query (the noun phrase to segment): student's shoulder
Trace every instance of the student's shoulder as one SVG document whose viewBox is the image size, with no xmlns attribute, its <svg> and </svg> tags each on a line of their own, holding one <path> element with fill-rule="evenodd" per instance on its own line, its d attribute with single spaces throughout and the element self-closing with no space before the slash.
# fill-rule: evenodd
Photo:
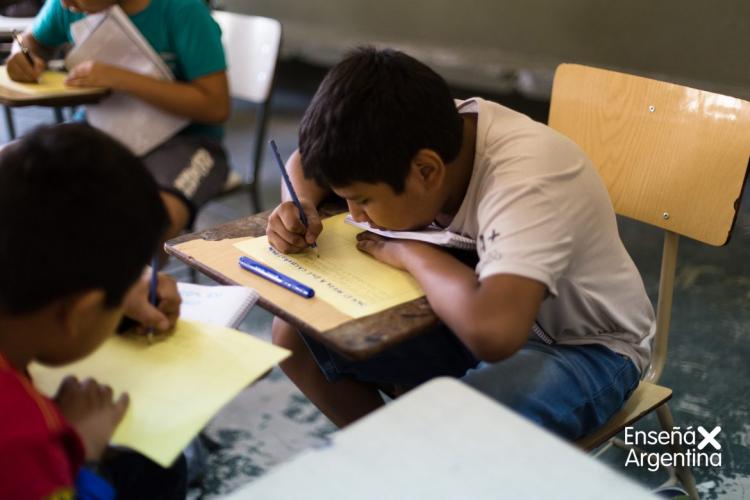
<svg viewBox="0 0 750 500">
<path fill-rule="evenodd" d="M 524 114 L 495 102 L 476 98 L 476 108 L 479 114 L 477 135 L 478 141 L 482 141 L 481 147 L 488 160 L 527 159 L 526 166 L 530 163 L 537 164 L 540 168 L 546 166 L 557 171 L 561 163 L 579 163 L 585 160 L 585 154 L 573 141 L 543 123 L 536 121 Z"/>
<path fill-rule="evenodd" d="M 36 16 L 32 28 L 34 35 L 44 38 L 50 31 L 54 32 L 67 29 L 70 25 L 86 16 L 86 14 L 78 12 L 74 12 L 64 7 L 60 1 L 47 1 Z"/>
</svg>

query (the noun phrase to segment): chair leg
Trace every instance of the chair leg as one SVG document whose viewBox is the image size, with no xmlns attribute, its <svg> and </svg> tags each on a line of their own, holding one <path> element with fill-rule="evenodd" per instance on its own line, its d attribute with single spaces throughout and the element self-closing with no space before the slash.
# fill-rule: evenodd
<svg viewBox="0 0 750 500">
<path fill-rule="evenodd" d="M 268 119 L 268 112 L 270 97 L 258 107 L 256 118 L 253 158 L 248 170 L 247 179 L 250 179 L 249 193 L 251 197 L 251 205 L 256 214 L 262 210 L 259 189 L 260 191 L 260 175 L 261 165 L 265 143 L 265 138 Z"/>
<path fill-rule="evenodd" d="M 249 184 L 248 188 L 251 199 L 251 205 L 254 213 L 258 213 L 262 211 L 260 200 L 259 187 L 259 183 L 256 179 L 252 179 L 254 180 Z"/>
<path fill-rule="evenodd" d="M 13 117 L 12 111 L 10 107 L 4 105 L 3 107 L 5 116 L 6 126 L 8 133 L 8 140 L 11 141 L 16 138 L 16 132 Z"/>
<path fill-rule="evenodd" d="M 675 466 L 677 475 L 690 496 L 695 499 L 700 499 L 697 491 L 694 477 L 689 466 Z M 670 409 L 666 403 L 656 409 L 658 419 L 663 430 L 671 432 L 674 426 L 673 418 Z M 679 444 L 673 443 L 671 446 L 674 453 L 683 453 L 682 448 Z"/>
<path fill-rule="evenodd" d="M 53 108 L 56 124 L 61 124 L 65 122 L 65 118 L 63 113 L 63 109 L 60 107 L 55 107 Z"/>
</svg>

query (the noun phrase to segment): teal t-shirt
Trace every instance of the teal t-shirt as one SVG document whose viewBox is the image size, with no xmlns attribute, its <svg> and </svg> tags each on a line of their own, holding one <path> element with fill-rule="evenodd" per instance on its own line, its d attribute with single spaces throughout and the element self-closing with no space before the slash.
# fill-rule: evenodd
<svg viewBox="0 0 750 500">
<path fill-rule="evenodd" d="M 203 0 L 150 0 L 149 6 L 129 18 L 173 72 L 176 80 L 187 82 L 227 69 L 221 38 L 221 30 L 211 16 L 209 11 Z M 64 8 L 59 0 L 46 0 L 33 25 L 32 32 L 37 41 L 48 47 L 56 47 L 65 43 L 73 42 L 70 28 L 71 24 L 83 18 L 85 14 L 72 12 Z M 184 132 L 205 135 L 219 139 L 223 138 L 223 125 L 197 123 L 193 122 Z"/>
</svg>

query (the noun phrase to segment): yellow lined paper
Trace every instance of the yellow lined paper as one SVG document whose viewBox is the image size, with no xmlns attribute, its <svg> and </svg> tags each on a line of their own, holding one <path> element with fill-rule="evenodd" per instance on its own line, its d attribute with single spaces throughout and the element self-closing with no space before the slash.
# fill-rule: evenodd
<svg viewBox="0 0 750 500">
<path fill-rule="evenodd" d="M 289 255 L 282 254 L 271 247 L 266 236 L 245 240 L 235 244 L 237 248 L 254 259 L 314 289 L 316 294 L 314 300 L 323 300 L 344 314 L 356 318 L 373 314 L 425 295 L 415 279 L 407 273 L 386 265 L 356 249 L 356 236 L 362 230 L 344 222 L 347 214 L 340 214 L 322 221 L 324 228 L 317 241 L 319 256 L 313 251 Z"/>
<path fill-rule="evenodd" d="M 90 94 L 94 92 L 102 91 L 104 89 L 91 87 L 85 88 L 65 86 L 65 80 L 67 77 L 67 72 L 45 70 L 41 75 L 38 83 L 22 83 L 11 80 L 7 73 L 7 68 L 3 65 L 0 69 L 0 86 L 10 90 L 31 96 L 38 97 L 48 97 L 58 95 L 60 96 L 82 94 Z"/>
<path fill-rule="evenodd" d="M 168 467 L 188 443 L 222 407 L 244 388 L 290 354 L 285 350 L 236 330 L 197 322 L 180 320 L 173 335 L 150 346 L 143 338 L 114 336 L 108 340 L 92 355 L 74 364 L 53 368 L 32 364 L 31 373 L 35 384 L 44 394 L 53 395 L 64 377 L 72 374 L 80 379 L 91 377 L 112 387 L 116 395 L 126 390 L 130 396 L 130 407 L 111 440 L 112 444 L 133 448 L 163 466 Z"/>
</svg>

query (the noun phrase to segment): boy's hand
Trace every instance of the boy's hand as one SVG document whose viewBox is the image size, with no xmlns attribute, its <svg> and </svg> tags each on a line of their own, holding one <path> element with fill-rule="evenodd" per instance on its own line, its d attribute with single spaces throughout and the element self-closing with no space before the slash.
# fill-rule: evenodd
<svg viewBox="0 0 750 500">
<path fill-rule="evenodd" d="M 139 329 L 144 333 L 151 328 L 159 332 L 166 332 L 174 328 L 179 315 L 181 300 L 175 281 L 172 277 L 159 273 L 157 287 L 157 308 L 148 301 L 151 273 L 150 268 L 144 272 L 139 280 L 130 290 L 124 300 L 124 315 L 140 323 Z"/>
<path fill-rule="evenodd" d="M 83 442 L 87 461 L 97 460 L 101 457 L 109 442 L 117 426 L 123 418 L 129 403 L 128 395 L 124 393 L 114 402 L 113 393 L 109 386 L 97 383 L 94 379 L 87 379 L 82 382 L 71 376 L 66 378 L 61 384 L 54 399 L 61 412 L 68 421 L 78 432 Z"/>
<path fill-rule="evenodd" d="M 66 85 L 77 87 L 101 87 L 114 89 L 117 85 L 125 76 L 126 71 L 114 66 L 90 60 L 81 63 L 74 67 L 69 73 L 65 81 Z"/>
<path fill-rule="evenodd" d="M 27 83 L 36 83 L 47 65 L 44 60 L 32 54 L 33 67 L 29 62 L 25 55 L 19 51 L 9 56 L 5 63 L 8 75 L 12 81 Z"/>
<path fill-rule="evenodd" d="M 357 235 L 357 248 L 361 251 L 370 255 L 376 259 L 393 267 L 406 270 L 408 259 L 419 253 L 423 253 L 433 251 L 441 251 L 433 246 L 419 241 L 399 239 L 391 239 L 369 232 L 362 232 Z"/>
<path fill-rule="evenodd" d="M 283 202 L 275 208 L 269 217 L 267 228 L 267 234 L 270 244 L 278 250 L 284 253 L 297 253 L 305 250 L 316 241 L 323 228 L 316 207 L 309 202 L 300 200 L 308 221 L 307 231 L 301 220 L 299 211 L 293 202 L 289 201 Z"/>
</svg>

